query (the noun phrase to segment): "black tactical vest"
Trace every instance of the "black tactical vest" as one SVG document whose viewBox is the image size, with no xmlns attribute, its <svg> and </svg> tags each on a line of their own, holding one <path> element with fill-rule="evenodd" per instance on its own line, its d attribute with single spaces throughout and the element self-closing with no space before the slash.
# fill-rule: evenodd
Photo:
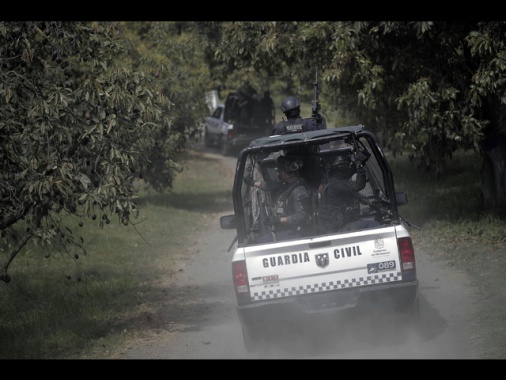
<svg viewBox="0 0 506 380">
<path fill-rule="evenodd" d="M 281 121 L 276 127 L 273 134 L 286 134 L 293 133 L 304 132 L 308 130 L 304 119 L 300 118 L 298 118 L 293 121 L 285 120 L 287 121 Z"/>
</svg>

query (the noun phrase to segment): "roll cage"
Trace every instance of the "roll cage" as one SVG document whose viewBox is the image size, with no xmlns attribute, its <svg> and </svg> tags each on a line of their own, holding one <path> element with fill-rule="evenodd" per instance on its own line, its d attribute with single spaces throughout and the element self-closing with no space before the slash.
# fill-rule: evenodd
<svg viewBox="0 0 506 380">
<path fill-rule="evenodd" d="M 251 232 L 254 226 L 252 221 L 254 217 L 253 203 L 250 194 L 251 188 L 244 184 L 243 178 L 256 170 L 263 181 L 277 181 L 276 162 L 274 158 L 278 155 L 296 151 L 308 158 L 313 157 L 322 164 L 330 162 L 337 154 L 349 154 L 358 149 L 366 148 L 371 154 L 366 166 L 367 178 L 366 188 L 359 193 L 363 201 L 361 213 L 366 217 L 379 219 L 381 217 L 382 223 L 400 223 L 397 206 L 407 203 L 407 199 L 404 193 L 396 194 L 391 170 L 389 165 L 374 133 L 365 129 L 363 125 L 357 125 L 283 135 L 263 137 L 252 141 L 248 146 L 239 152 L 233 189 L 234 217 L 222 218 L 221 222 L 222 228 L 237 228 L 238 245 L 246 245 L 254 243 L 251 239 Z"/>
</svg>

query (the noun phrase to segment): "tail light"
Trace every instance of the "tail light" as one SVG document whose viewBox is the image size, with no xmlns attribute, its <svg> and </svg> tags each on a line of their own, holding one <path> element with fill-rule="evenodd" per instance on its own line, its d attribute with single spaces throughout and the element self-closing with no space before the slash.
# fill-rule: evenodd
<svg viewBox="0 0 506 380">
<path fill-rule="evenodd" d="M 227 138 L 229 139 L 234 137 L 235 133 L 235 128 L 234 130 L 233 126 L 230 126 L 227 130 Z"/>
<path fill-rule="evenodd" d="M 415 271 L 415 255 L 413 246 L 412 241 L 410 237 L 404 237 L 398 239 L 398 244 L 400 255 L 401 263 L 401 267 L 402 271 Z"/>
<path fill-rule="evenodd" d="M 236 293 L 238 296 L 242 294 L 249 294 L 249 286 L 246 266 L 246 262 L 243 260 L 239 261 L 232 262 L 232 269 L 233 281 Z"/>
</svg>

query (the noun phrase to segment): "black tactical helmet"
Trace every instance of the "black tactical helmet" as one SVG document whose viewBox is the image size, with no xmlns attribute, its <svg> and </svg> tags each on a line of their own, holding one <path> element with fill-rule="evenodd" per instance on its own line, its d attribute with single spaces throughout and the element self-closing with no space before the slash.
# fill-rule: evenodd
<svg viewBox="0 0 506 380">
<path fill-rule="evenodd" d="M 351 156 L 347 155 L 338 155 L 333 161 L 331 164 L 331 168 L 334 169 L 349 169 L 352 165 Z"/>
<path fill-rule="evenodd" d="M 302 168 L 303 164 L 302 160 L 298 158 L 292 157 L 283 156 L 279 156 L 277 160 L 277 164 L 278 170 L 282 171 L 291 172 L 296 171 Z"/>
<path fill-rule="evenodd" d="M 338 155 L 332 162 L 330 165 L 330 175 L 337 178 L 344 179 L 348 179 L 352 177 L 356 172 L 356 166 L 352 160 L 350 155 Z"/>
<path fill-rule="evenodd" d="M 285 98 L 282 102 L 280 107 L 283 113 L 286 113 L 291 110 L 298 108 L 300 108 L 300 103 L 299 99 L 293 96 L 290 96 Z"/>
</svg>

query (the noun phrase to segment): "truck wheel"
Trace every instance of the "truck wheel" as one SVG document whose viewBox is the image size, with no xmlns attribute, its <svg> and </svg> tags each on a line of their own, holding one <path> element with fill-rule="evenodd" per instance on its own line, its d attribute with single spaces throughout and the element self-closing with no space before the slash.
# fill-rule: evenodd
<svg viewBox="0 0 506 380">
<path fill-rule="evenodd" d="M 209 148 L 213 146 L 213 142 L 211 138 L 210 138 L 208 133 L 207 132 L 206 130 L 204 137 L 204 139 L 205 147 Z"/>
<path fill-rule="evenodd" d="M 223 141 L 222 139 L 220 149 L 222 155 L 225 156 L 226 156 L 230 155 L 230 152 L 231 150 L 229 146 L 224 139 Z"/>
<path fill-rule="evenodd" d="M 410 308 L 406 315 L 403 317 L 398 326 L 399 335 L 404 343 L 408 340 L 414 340 L 418 341 L 422 340 L 422 334 L 421 321 L 419 301 L 418 298 Z"/>
<path fill-rule="evenodd" d="M 248 353 L 253 353 L 259 350 L 260 340 L 258 335 L 254 333 L 255 332 L 250 329 L 248 329 L 243 326 L 242 329 L 244 344 L 246 349 Z"/>
<path fill-rule="evenodd" d="M 422 325 L 420 310 L 419 300 L 417 299 L 413 305 L 408 317 L 406 329 L 408 334 L 413 334 L 417 340 L 422 340 L 423 336 L 423 332 Z"/>
</svg>

